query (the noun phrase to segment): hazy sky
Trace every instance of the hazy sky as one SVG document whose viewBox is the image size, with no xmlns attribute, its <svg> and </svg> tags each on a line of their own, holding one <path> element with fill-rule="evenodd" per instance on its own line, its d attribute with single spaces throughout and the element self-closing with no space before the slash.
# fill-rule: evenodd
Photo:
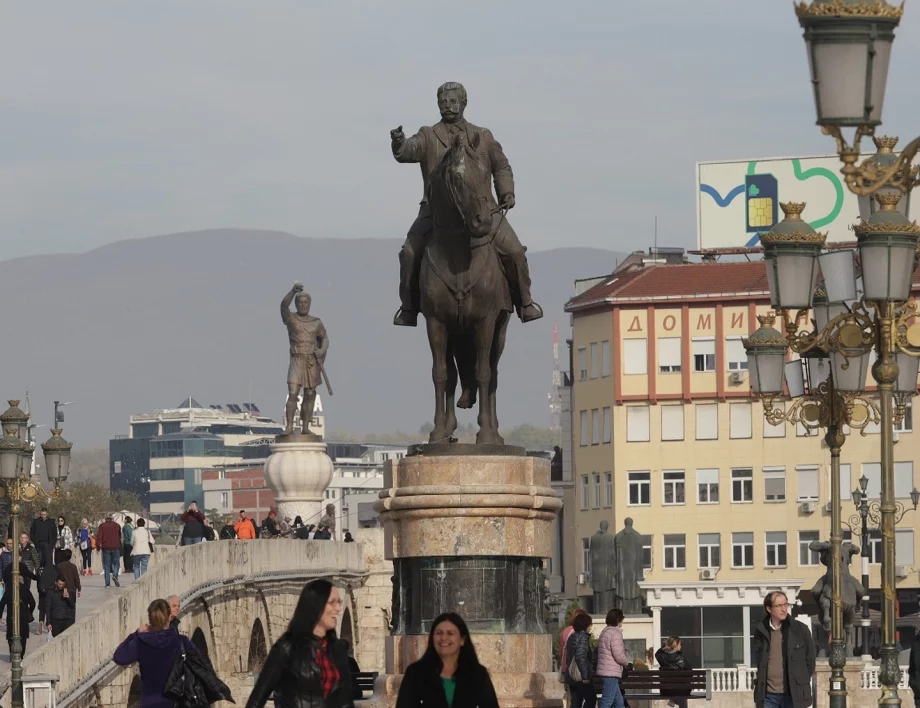
<svg viewBox="0 0 920 708">
<path fill-rule="evenodd" d="M 460 80 L 469 89 L 468 119 L 493 130 L 510 158 L 517 180 L 516 229 L 531 249 L 573 244 L 631 250 L 649 243 L 656 214 L 661 244 L 692 246 L 695 241 L 694 164 L 698 160 L 826 153 L 833 145 L 816 127 L 801 34 L 790 1 L 740 2 L 736 0 L 660 0 L 656 2 L 516 1 L 199 0 L 8 2 L 4 3 L 0 47 L 0 220 L 4 257 L 86 249 L 126 238 L 213 227 L 273 228 L 304 235 L 338 237 L 401 237 L 411 222 L 421 189 L 418 167 L 395 164 L 389 152 L 388 130 L 402 123 L 409 132 L 437 120 L 435 89 L 445 80 Z M 920 44 L 920 30 L 910 4 L 896 45 L 885 112 L 887 133 L 912 137 L 920 104 L 909 73 Z"/>
</svg>

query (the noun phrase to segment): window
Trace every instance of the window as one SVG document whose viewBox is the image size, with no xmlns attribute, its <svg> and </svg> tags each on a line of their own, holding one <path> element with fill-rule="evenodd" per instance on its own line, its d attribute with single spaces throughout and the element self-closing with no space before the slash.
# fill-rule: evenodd
<svg viewBox="0 0 920 708">
<path fill-rule="evenodd" d="M 610 340 L 605 340 L 601 342 L 601 373 L 602 377 L 610 377 L 611 371 Z"/>
<path fill-rule="evenodd" d="M 584 380 L 588 378 L 587 351 L 586 346 L 578 346 L 578 358 L 579 380 Z"/>
<path fill-rule="evenodd" d="M 596 409 L 591 410 L 592 432 L 592 444 L 595 445 L 600 444 L 601 436 L 601 424 L 600 411 Z"/>
<path fill-rule="evenodd" d="M 585 510 L 589 508 L 589 483 L 587 475 L 582 475 L 581 480 L 581 509 Z"/>
<path fill-rule="evenodd" d="M 808 466 L 797 466 L 796 470 L 798 478 L 798 501 L 816 501 L 819 497 L 819 483 L 818 466 L 814 465 Z M 842 497 L 846 496 L 841 491 Z"/>
<path fill-rule="evenodd" d="M 590 574 L 591 570 L 590 563 L 590 538 L 582 538 L 582 568 L 584 573 Z"/>
<path fill-rule="evenodd" d="M 718 439 L 718 404 L 700 404 L 695 406 L 696 422 L 696 440 L 714 440 Z"/>
<path fill-rule="evenodd" d="M 763 438 L 784 438 L 786 435 L 786 423 L 783 421 L 776 425 L 772 425 L 764 416 L 761 416 L 763 420 Z M 775 410 L 785 412 L 785 402 L 776 402 L 774 406 Z"/>
<path fill-rule="evenodd" d="M 599 346 L 597 342 L 592 342 L 590 345 L 590 378 L 593 379 L 598 378 L 600 369 L 599 350 Z"/>
<path fill-rule="evenodd" d="M 647 340 L 643 338 L 641 339 L 627 339 L 623 341 L 623 371 L 624 375 L 647 375 L 648 359 Z"/>
<path fill-rule="evenodd" d="M 651 569 L 653 565 L 653 535 L 649 534 L 650 535 L 642 535 L 642 540 L 643 544 L 642 553 L 643 569 Z"/>
<path fill-rule="evenodd" d="M 726 357 L 729 371 L 748 370 L 748 365 L 746 351 L 743 346 L 741 338 L 734 338 L 726 340 Z"/>
<path fill-rule="evenodd" d="M 229 492 L 221 492 L 220 496 L 220 500 L 221 508 L 225 509 L 229 507 Z"/>
<path fill-rule="evenodd" d="M 842 463 L 839 465 L 840 469 L 840 489 L 841 499 L 845 501 L 847 499 L 851 497 L 851 493 L 855 485 L 851 487 L 851 465 L 848 463 Z"/>
<path fill-rule="evenodd" d="M 694 338 L 692 341 L 692 349 L 695 372 L 710 372 L 715 371 L 715 341 L 711 338 Z"/>
<path fill-rule="evenodd" d="M 732 503 L 748 503 L 753 501 L 753 473 L 752 469 L 731 469 L 732 489 Z"/>
<path fill-rule="evenodd" d="M 663 503 L 666 505 L 681 505 L 685 503 L 685 470 L 663 470 Z"/>
<path fill-rule="evenodd" d="M 912 407 L 909 403 L 906 408 L 904 417 L 902 421 L 894 425 L 894 430 L 897 432 L 912 432 Z"/>
<path fill-rule="evenodd" d="M 730 439 L 750 439 L 752 436 L 752 405 L 749 403 L 729 403 L 730 425 Z"/>
<path fill-rule="evenodd" d="M 580 412 L 580 446 L 587 446 L 589 438 L 588 415 L 588 411 L 584 410 Z"/>
<path fill-rule="evenodd" d="M 648 442 L 650 438 L 649 427 L 649 417 L 650 411 L 649 406 L 628 406 L 626 410 L 627 414 L 627 442 Z"/>
<path fill-rule="evenodd" d="M 914 487 L 913 476 L 913 464 L 910 460 L 905 462 L 894 462 L 894 492 L 896 498 L 909 498 L 911 492 Z M 841 495 L 846 494 L 842 488 Z"/>
<path fill-rule="evenodd" d="M 685 534 L 664 534 L 664 568 L 669 569 L 685 569 L 686 565 L 686 559 Z"/>
<path fill-rule="evenodd" d="M 768 532 L 765 534 L 766 538 L 766 567 L 785 567 L 787 564 L 787 555 L 786 534 L 785 530 L 780 532 Z"/>
<path fill-rule="evenodd" d="M 697 469 L 698 504 L 714 504 L 719 502 L 719 469 Z"/>
<path fill-rule="evenodd" d="M 664 337 L 658 339 L 658 361 L 660 373 L 675 373 L 681 371 L 681 338 L 677 337 Z"/>
<path fill-rule="evenodd" d="M 628 473 L 629 505 L 650 505 L 650 471 L 636 471 Z"/>
<path fill-rule="evenodd" d="M 764 468 L 764 490 L 765 494 L 764 499 L 769 502 L 778 502 L 786 500 L 786 489 L 785 468 L 779 467 L 772 467 L 770 468 Z"/>
<path fill-rule="evenodd" d="M 882 541 L 881 532 L 877 530 L 870 530 L 869 534 L 868 552 L 869 564 L 880 564 L 882 557 Z"/>
<path fill-rule="evenodd" d="M 604 444 L 610 443 L 612 438 L 612 409 L 609 407 L 603 407 L 603 436 L 602 440 Z"/>
<path fill-rule="evenodd" d="M 862 473 L 868 480 L 866 492 L 869 498 L 880 498 L 881 467 L 880 463 L 862 463 Z"/>
<path fill-rule="evenodd" d="M 912 566 L 914 563 L 914 529 L 896 529 L 895 534 L 895 564 L 902 565 Z"/>
<path fill-rule="evenodd" d="M 661 407 L 661 439 L 664 441 L 680 441 L 684 440 L 684 409 L 683 405 L 665 405 Z"/>
<path fill-rule="evenodd" d="M 799 531 L 798 535 L 799 541 L 799 566 L 816 566 L 820 564 L 820 553 L 810 550 L 810 543 L 820 539 L 819 531 Z"/>
<path fill-rule="evenodd" d="M 596 509 L 600 508 L 601 500 L 601 480 L 600 473 L 593 473 L 592 478 L 593 476 L 594 498 L 594 508 Z"/>
<path fill-rule="evenodd" d="M 715 533 L 698 534 L 699 562 L 699 568 L 717 568 L 721 567 L 720 552 L 720 534 Z"/>
<path fill-rule="evenodd" d="M 737 568 L 752 568 L 754 564 L 753 555 L 753 532 L 736 532 L 732 534 L 732 567 Z"/>
<path fill-rule="evenodd" d="M 612 508 L 613 495 L 612 474 L 611 472 L 604 472 L 604 508 Z"/>
</svg>

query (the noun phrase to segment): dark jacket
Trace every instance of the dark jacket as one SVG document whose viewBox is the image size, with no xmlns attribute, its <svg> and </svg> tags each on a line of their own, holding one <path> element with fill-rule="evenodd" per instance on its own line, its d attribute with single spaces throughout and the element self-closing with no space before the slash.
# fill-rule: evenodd
<svg viewBox="0 0 920 708">
<path fill-rule="evenodd" d="M 221 528 L 220 535 L 220 539 L 225 540 L 231 540 L 236 538 L 237 534 L 233 525 L 226 524 Z"/>
<path fill-rule="evenodd" d="M 75 597 L 76 592 L 81 590 L 80 574 L 76 566 L 70 561 L 63 561 L 57 565 L 57 576 L 64 580 L 65 585 L 71 595 Z"/>
<path fill-rule="evenodd" d="M 73 622 L 75 619 L 75 598 L 68 592 L 69 597 L 63 597 L 64 590 L 58 590 L 56 587 L 48 591 L 47 598 L 46 614 L 49 624 L 53 625 L 58 621 Z"/>
<path fill-rule="evenodd" d="M 192 642 L 172 629 L 148 632 L 134 632 L 121 643 L 114 653 L 113 661 L 120 666 L 128 666 L 136 662 L 139 663 L 141 679 L 141 708 L 173 708 L 174 703 L 162 695 L 169 674 L 183 646 L 187 654 L 197 653 L 197 649 Z"/>
<path fill-rule="evenodd" d="M 0 576 L 6 568 L 12 564 L 13 556 L 12 552 L 8 551 L 4 548 L 0 554 Z"/>
<path fill-rule="evenodd" d="M 27 578 L 20 586 L 20 637 L 26 639 L 30 636 L 29 624 L 33 619 L 33 614 L 36 607 L 36 601 L 29 589 L 30 582 Z M 0 602 L 0 611 L 6 612 L 7 622 L 6 636 L 8 640 L 12 638 L 13 632 L 13 623 L 11 614 L 13 597 L 12 572 L 12 564 L 4 569 L 2 576 L 6 590 Z M 25 575 L 25 563 L 20 561 L 20 573 Z"/>
<path fill-rule="evenodd" d="M 25 548 L 20 547 L 20 554 L 21 566 L 24 565 L 28 571 L 26 574 L 30 579 L 38 581 L 39 577 L 39 572 L 42 566 L 42 561 L 41 554 L 35 545 L 30 541 Z"/>
<path fill-rule="evenodd" d="M 915 700 L 920 700 L 920 634 L 916 634 L 911 645 L 908 668 L 908 674 L 909 686 L 912 690 L 914 694 Z"/>
<path fill-rule="evenodd" d="M 395 708 L 448 708 L 447 700 L 440 675 L 441 666 L 439 660 L 424 657 L 408 666 L 405 671 L 400 687 Z M 459 670 L 454 677 L 456 685 L 452 708 L 498 708 L 498 700 L 487 669 L 480 664 L 471 670 L 470 675 L 465 675 Z"/>
<path fill-rule="evenodd" d="M 203 538 L 205 534 L 205 516 L 199 511 L 187 511 L 180 517 L 184 525 L 182 533 L 182 538 Z"/>
<path fill-rule="evenodd" d="M 266 531 L 270 537 L 277 537 L 280 533 L 275 519 L 268 515 L 262 522 L 261 526 L 262 530 Z"/>
<path fill-rule="evenodd" d="M 122 551 L 122 544 L 121 527 L 114 521 L 104 521 L 98 528 L 96 536 L 97 544 L 97 549 L 101 550 L 116 551 Z"/>
<path fill-rule="evenodd" d="M 29 534 L 31 541 L 36 544 L 43 542 L 47 542 L 53 546 L 57 540 L 57 525 L 56 520 L 49 517 L 43 520 L 39 516 L 32 521 Z"/>
<path fill-rule="evenodd" d="M 661 671 L 688 671 L 692 669 L 688 661 L 684 656 L 681 651 L 671 651 L 663 647 L 656 652 L 655 657 Z M 668 696 L 684 696 L 685 692 L 681 690 L 671 690 L 661 689 L 661 695 Z"/>
<path fill-rule="evenodd" d="M 565 649 L 567 665 L 571 665 L 573 659 L 577 664 L 583 680 L 592 679 L 595 673 L 589 635 L 584 631 L 576 631 L 571 634 L 567 640 Z M 567 673 L 566 678 L 567 683 L 572 683 Z"/>
<path fill-rule="evenodd" d="M 246 704 L 246 708 L 262 708 L 274 691 L 276 708 L 353 708 L 352 687 L 347 651 L 344 643 L 334 638 L 330 640 L 330 652 L 340 675 L 339 683 L 328 697 L 323 696 L 320 669 L 315 660 L 315 655 L 318 643 L 310 637 L 303 648 L 298 648 L 289 634 L 285 633 L 273 646 L 264 664 L 258 679 Z"/>
<path fill-rule="evenodd" d="M 815 652 L 812 637 L 808 627 L 799 621 L 788 618 L 782 623 L 782 634 L 784 665 L 784 693 L 791 696 L 795 708 L 805 708 L 812 703 L 811 681 L 815 671 Z M 754 688 L 754 702 L 758 708 L 762 708 L 766 693 L 770 638 L 769 616 L 755 626 L 753 640 L 753 664 L 757 671 Z"/>
</svg>

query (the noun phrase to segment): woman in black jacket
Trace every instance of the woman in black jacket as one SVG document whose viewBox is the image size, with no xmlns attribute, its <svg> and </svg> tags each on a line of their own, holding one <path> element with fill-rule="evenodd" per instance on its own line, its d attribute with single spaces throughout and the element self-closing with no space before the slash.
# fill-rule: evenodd
<svg viewBox="0 0 920 708">
<path fill-rule="evenodd" d="M 681 652 L 681 641 L 680 637 L 672 636 L 667 639 L 662 647 L 655 653 L 655 658 L 659 665 L 661 671 L 686 671 L 692 669 L 688 661 Z M 673 697 L 668 702 L 669 706 L 679 706 L 679 708 L 687 708 L 687 697 Z M 669 696 L 674 694 L 662 689 L 661 694 L 665 696 Z"/>
<path fill-rule="evenodd" d="M 262 708 L 273 693 L 276 708 L 353 708 L 352 685 L 346 646 L 336 635 L 338 618 L 342 610 L 342 601 L 338 589 L 325 579 L 309 582 L 303 590 L 287 630 L 272 647 L 245 708 Z"/>
<path fill-rule="evenodd" d="M 406 668 L 398 694 L 396 708 L 498 708 L 498 701 L 487 668 L 480 664 L 467 627 L 463 619 L 455 613 L 445 613 L 435 619 L 429 634 L 428 647 L 423 657 Z"/>
<path fill-rule="evenodd" d="M 595 708 L 597 696 L 593 683 L 595 662 L 592 655 L 589 630 L 592 624 L 591 616 L 587 614 L 581 614 L 574 617 L 572 621 L 573 632 L 567 640 L 564 648 L 567 666 L 566 680 L 571 694 L 571 708 Z M 572 675 L 576 666 L 581 680 L 576 682 Z"/>
</svg>

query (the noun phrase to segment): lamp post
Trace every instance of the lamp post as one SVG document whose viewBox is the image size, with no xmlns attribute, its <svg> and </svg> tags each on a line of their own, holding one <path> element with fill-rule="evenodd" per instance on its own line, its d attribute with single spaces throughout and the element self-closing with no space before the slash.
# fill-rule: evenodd
<svg viewBox="0 0 920 708">
<path fill-rule="evenodd" d="M 20 548 L 19 543 L 21 502 L 41 498 L 52 499 L 61 496 L 61 485 L 68 476 L 72 444 L 63 439 L 61 429 L 54 428 L 50 439 L 42 444 L 47 475 L 54 486 L 50 492 L 44 489 L 40 481 L 29 476 L 35 448 L 28 438 L 28 423 L 30 415 L 18 408 L 19 400 L 9 400 L 10 408 L 0 416 L 0 424 L 3 428 L 4 435 L 0 440 L 0 482 L 3 494 L 10 499 L 14 542 L 12 564 L 12 601 L 7 621 L 12 623 L 11 660 L 12 708 L 23 708 L 22 663 L 22 646 L 20 636 Z"/>
<path fill-rule="evenodd" d="M 869 479 L 863 474 L 859 480 L 859 485 L 852 493 L 852 498 L 857 511 L 845 522 L 854 536 L 859 529 L 861 535 L 862 549 L 861 559 L 862 565 L 862 583 L 867 592 L 862 599 L 862 651 L 863 659 L 871 658 L 869 644 L 868 629 L 870 625 L 870 612 L 868 591 L 869 587 L 869 566 L 870 556 L 869 552 L 870 532 L 868 521 L 872 521 L 875 530 L 880 530 L 880 503 L 876 501 L 869 502 L 868 491 Z M 899 522 L 908 510 L 900 502 L 896 502 L 895 524 Z M 920 502 L 920 492 L 914 487 L 910 494 L 913 510 L 917 509 Z"/>
</svg>

